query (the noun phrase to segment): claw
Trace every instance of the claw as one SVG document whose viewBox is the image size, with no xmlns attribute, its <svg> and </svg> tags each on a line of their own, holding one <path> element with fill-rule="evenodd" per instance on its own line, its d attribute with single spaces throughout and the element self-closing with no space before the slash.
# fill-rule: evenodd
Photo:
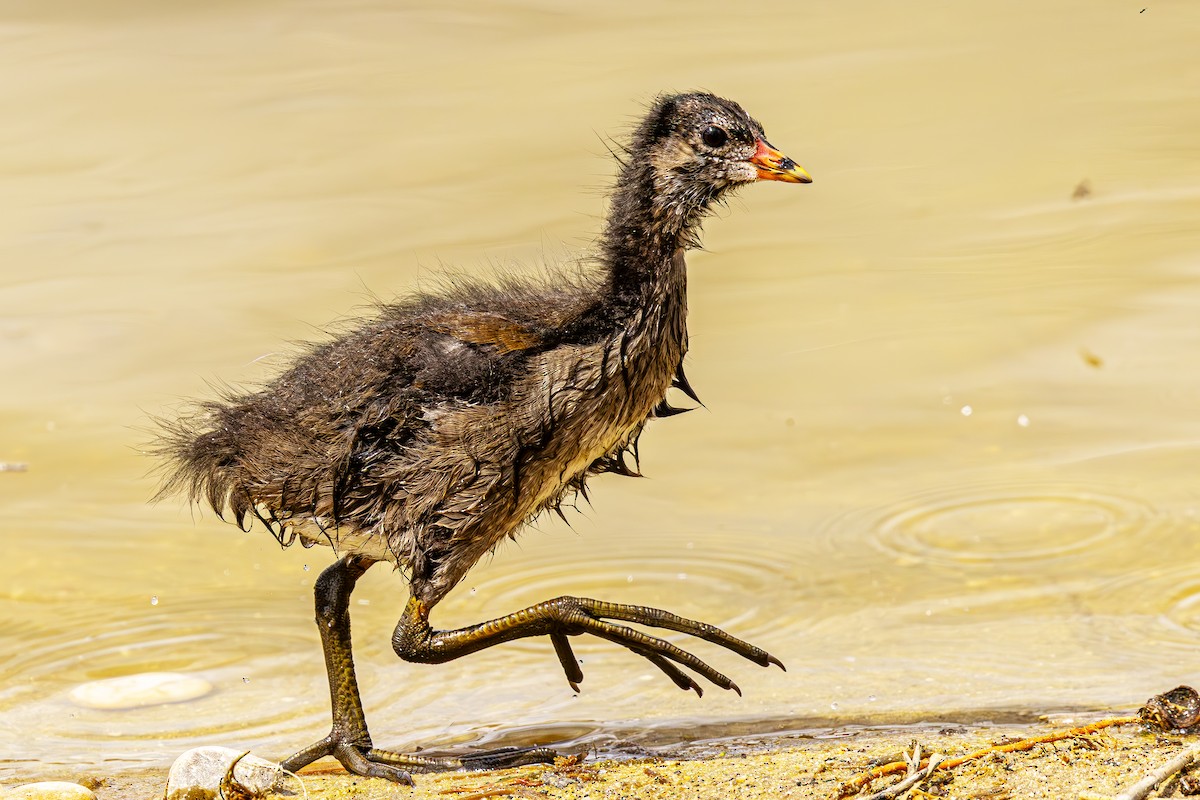
<svg viewBox="0 0 1200 800">
<path fill-rule="evenodd" d="M 583 679 L 582 670 L 574 654 L 568 639 L 563 633 L 555 632 L 549 635 L 570 687 L 577 693 L 580 691 L 579 684 Z"/>
</svg>

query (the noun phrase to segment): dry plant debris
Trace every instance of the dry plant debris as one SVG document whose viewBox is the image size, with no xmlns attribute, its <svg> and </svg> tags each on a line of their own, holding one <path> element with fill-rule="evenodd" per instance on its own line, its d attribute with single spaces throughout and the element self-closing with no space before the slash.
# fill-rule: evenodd
<svg viewBox="0 0 1200 800">
<path fill-rule="evenodd" d="M 913 742 L 913 756 L 904 761 L 895 761 L 875 767 L 856 776 L 839 787 L 836 798 L 845 798 L 865 790 L 877 779 L 902 772 L 907 774 L 906 778 L 889 788 L 861 798 L 861 800 L 886 800 L 907 792 L 927 796 L 917 786 L 937 770 L 949 770 L 966 763 L 1002 754 L 1030 751 L 1037 746 L 1072 739 L 1085 743 L 1100 730 L 1117 726 L 1138 724 L 1169 733 L 1195 733 L 1200 727 L 1200 693 L 1188 686 L 1181 686 L 1149 699 L 1136 716 L 1116 717 L 1040 736 L 1000 743 L 954 758 L 934 754 L 924 761 L 920 760 L 920 747 Z M 1200 759 L 1200 745 L 1181 753 L 1147 774 L 1139 781 L 1110 800 L 1141 800 L 1157 787 L 1178 774 Z M 1082 800 L 1109 800 L 1098 795 L 1081 795 Z M 1065 764 L 1069 763 L 1070 755 L 1059 753 Z"/>
</svg>

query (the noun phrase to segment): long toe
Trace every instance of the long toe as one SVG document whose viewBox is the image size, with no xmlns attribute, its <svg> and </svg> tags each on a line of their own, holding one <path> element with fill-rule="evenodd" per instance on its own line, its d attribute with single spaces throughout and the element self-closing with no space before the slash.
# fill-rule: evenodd
<svg viewBox="0 0 1200 800">
<path fill-rule="evenodd" d="M 357 747 L 353 745 L 341 745 L 335 749 L 333 755 L 349 772 L 366 777 L 382 778 L 398 784 L 410 786 L 415 785 L 409 772 L 387 763 L 370 759 Z"/>
<path fill-rule="evenodd" d="M 466 755 L 460 757 L 462 767 L 469 770 L 480 770 L 503 769 L 534 764 L 553 764 L 558 755 L 553 749 L 542 747 L 507 747 L 494 750 Z"/>
<path fill-rule="evenodd" d="M 413 785 L 412 773 L 420 773 L 458 770 L 466 766 L 465 760 L 454 757 L 435 757 L 398 753 L 343 741 L 332 734 L 324 739 L 286 759 L 282 764 L 284 771 L 295 772 L 323 756 L 332 756 L 351 774 L 385 779 L 403 785 Z M 553 762 L 554 752 L 540 748 L 507 748 L 503 751 L 498 751 L 496 768 L 539 762 L 538 753 L 542 762 Z M 483 766 L 468 766 L 473 769 L 494 768 L 490 763 Z M 486 757 L 491 753 L 481 753 L 479 757 Z"/>
<path fill-rule="evenodd" d="M 664 640 L 625 626 L 615 625 L 606 621 L 593 619 L 584 622 L 580 625 L 587 632 L 621 645 L 646 658 L 650 654 L 675 662 L 692 670 L 721 688 L 734 690 L 740 695 L 740 691 L 731 679 L 696 656 Z M 667 671 L 668 676 L 680 686 L 678 676 Z M 660 663 L 651 659 L 661 669 Z"/>
<path fill-rule="evenodd" d="M 658 608 L 614 603 L 586 598 L 578 598 L 579 605 L 595 618 L 612 619 L 671 630 L 690 635 L 725 648 L 761 666 L 774 664 L 783 669 L 783 665 L 778 659 L 762 649 L 736 637 L 713 625 L 684 617 Z"/>
</svg>

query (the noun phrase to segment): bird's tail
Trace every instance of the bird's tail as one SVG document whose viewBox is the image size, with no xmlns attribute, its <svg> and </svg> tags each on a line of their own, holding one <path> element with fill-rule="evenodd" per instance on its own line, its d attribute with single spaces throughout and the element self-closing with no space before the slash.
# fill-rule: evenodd
<svg viewBox="0 0 1200 800">
<path fill-rule="evenodd" d="M 156 440 L 148 451 L 161 460 L 163 477 L 153 503 L 173 495 L 185 495 L 192 503 L 209 505 L 222 519 L 230 512 L 240 528 L 254 503 L 244 488 L 243 449 L 235 432 L 222 418 L 220 403 L 201 405 L 195 414 L 177 419 L 156 419 L 158 430 Z"/>
</svg>

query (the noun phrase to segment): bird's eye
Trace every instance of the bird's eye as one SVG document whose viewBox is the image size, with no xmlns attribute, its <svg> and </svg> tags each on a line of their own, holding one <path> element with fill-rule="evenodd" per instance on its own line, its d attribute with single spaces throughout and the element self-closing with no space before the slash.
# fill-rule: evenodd
<svg viewBox="0 0 1200 800">
<path fill-rule="evenodd" d="M 708 126 L 701 132 L 701 138 L 705 145 L 714 149 L 723 147 L 728 141 L 728 135 L 726 131 L 716 126 Z"/>
</svg>

